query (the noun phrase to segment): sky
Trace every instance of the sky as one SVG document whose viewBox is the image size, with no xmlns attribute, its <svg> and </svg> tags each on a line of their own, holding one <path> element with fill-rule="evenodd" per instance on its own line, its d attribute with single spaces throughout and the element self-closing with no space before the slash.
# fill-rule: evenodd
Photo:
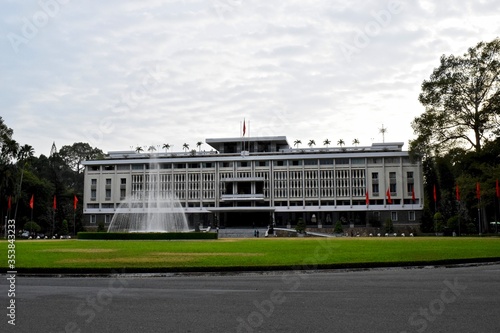
<svg viewBox="0 0 500 333">
<path fill-rule="evenodd" d="M 126 0 L 86 1 L 64 0 L 2 0 L 0 4 L 0 114 L 6 125 L 14 130 L 13 138 L 19 143 L 33 145 L 36 155 L 48 155 L 53 142 L 59 147 L 83 141 L 104 151 L 131 150 L 138 146 L 161 146 L 167 142 L 173 151 L 181 151 L 185 142 L 192 148 L 207 138 L 241 137 L 243 120 L 249 136 L 287 136 L 289 144 L 301 139 L 304 148 L 311 139 L 321 148 L 327 138 L 334 147 L 341 138 L 349 146 L 355 138 L 363 146 L 378 142 L 404 142 L 407 150 L 409 140 L 415 137 L 410 122 L 425 111 L 418 99 L 422 84 L 438 66 L 441 55 L 461 55 L 481 41 L 489 42 L 500 35 L 500 4 L 497 0 L 453 1 L 377 1 L 296 0 L 278 1 L 236 0 L 166 0 L 130 1 Z M 200 149 L 211 149 L 206 143 Z"/>
</svg>

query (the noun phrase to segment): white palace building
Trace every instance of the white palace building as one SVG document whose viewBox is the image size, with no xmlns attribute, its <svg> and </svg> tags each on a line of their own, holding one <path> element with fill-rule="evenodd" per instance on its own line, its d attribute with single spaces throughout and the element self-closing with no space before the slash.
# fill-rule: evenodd
<svg viewBox="0 0 500 333">
<path fill-rule="evenodd" d="M 423 179 L 421 161 L 410 161 L 408 152 L 402 150 L 403 143 L 374 143 L 370 146 L 323 148 L 291 148 L 285 136 L 222 138 L 205 139 L 212 151 L 168 152 L 151 152 L 119 151 L 109 152 L 105 159 L 85 161 L 84 206 L 84 227 L 91 229 L 101 223 L 107 227 L 120 203 L 126 198 L 137 200 L 140 207 L 146 207 L 148 203 L 142 202 L 150 190 L 149 182 L 153 179 L 157 182 L 158 195 L 174 195 L 183 206 L 191 228 L 195 225 L 229 227 L 263 227 L 273 223 L 279 227 L 294 226 L 301 217 L 310 226 L 326 228 L 331 227 L 340 219 L 345 226 L 360 227 L 383 224 L 389 218 L 397 225 L 417 226 L 423 207 Z"/>
</svg>

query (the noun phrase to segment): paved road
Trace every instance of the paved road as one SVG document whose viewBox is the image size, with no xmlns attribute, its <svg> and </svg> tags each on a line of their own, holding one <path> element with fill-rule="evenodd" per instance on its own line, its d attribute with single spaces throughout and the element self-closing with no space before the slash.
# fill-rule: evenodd
<svg viewBox="0 0 500 333">
<path fill-rule="evenodd" d="M 451 268 L 393 269 L 299 273 L 287 272 L 260 274 L 145 277 L 138 276 L 67 278 L 16 277 L 16 326 L 7 325 L 7 314 L 1 316 L 0 332 L 228 332 L 500 332 L 500 265 L 476 266 Z M 8 284 L 4 274 L 0 286 L 0 304 L 6 314 Z"/>
</svg>

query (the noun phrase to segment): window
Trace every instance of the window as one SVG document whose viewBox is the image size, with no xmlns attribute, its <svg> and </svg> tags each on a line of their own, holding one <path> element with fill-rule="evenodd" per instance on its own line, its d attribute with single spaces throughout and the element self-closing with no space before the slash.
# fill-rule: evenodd
<svg viewBox="0 0 500 333">
<path fill-rule="evenodd" d="M 414 190 L 414 184 L 412 183 L 408 183 L 407 186 L 407 192 L 408 194 L 412 194 Z"/>
<path fill-rule="evenodd" d="M 97 219 L 96 216 L 97 215 L 90 215 L 90 222 L 91 224 L 95 224 Z"/>
<path fill-rule="evenodd" d="M 121 200 L 125 199 L 126 195 L 126 189 L 120 189 L 120 198 Z"/>
<path fill-rule="evenodd" d="M 117 165 L 117 170 L 130 170 L 130 165 L 128 164 L 124 165 Z"/>
<path fill-rule="evenodd" d="M 372 175 L 372 179 L 378 179 L 378 173 L 377 172 L 373 172 Z"/>
<path fill-rule="evenodd" d="M 89 166 L 89 170 L 92 171 L 98 171 L 100 170 L 100 166 Z"/>
<path fill-rule="evenodd" d="M 238 167 L 248 167 L 250 166 L 249 163 L 250 162 L 244 161 L 240 162 L 238 162 Z"/>
<path fill-rule="evenodd" d="M 105 167 L 104 165 L 104 170 L 107 171 L 111 171 L 115 169 L 115 166 L 113 165 L 106 165 Z"/>
<path fill-rule="evenodd" d="M 107 178 L 106 181 L 106 185 L 111 185 L 111 179 Z"/>
<path fill-rule="evenodd" d="M 411 172 L 407 172 L 407 179 L 413 179 L 414 178 L 413 175 L 415 173 Z"/>
<path fill-rule="evenodd" d="M 415 215 L 415 211 L 409 211 L 408 214 L 408 220 L 411 221 L 415 221 L 416 219 Z"/>
<path fill-rule="evenodd" d="M 126 178 L 122 178 L 120 179 L 121 185 L 126 185 Z"/>
<path fill-rule="evenodd" d="M 318 160 L 314 159 L 306 159 L 308 160 L 304 160 L 304 164 L 307 165 L 316 165 L 318 164 Z"/>
<path fill-rule="evenodd" d="M 105 194 L 105 198 L 106 200 L 110 200 L 111 198 L 111 189 L 106 189 Z"/>
<path fill-rule="evenodd" d="M 303 161 L 301 160 L 293 160 L 291 161 L 290 161 L 292 166 L 299 166 L 303 164 Z"/>
<path fill-rule="evenodd" d="M 186 168 L 186 164 L 184 163 L 178 163 L 174 165 L 174 168 L 179 169 L 181 169 Z"/>
<path fill-rule="evenodd" d="M 96 199 L 96 193 L 97 193 L 96 189 L 91 189 L 91 194 L 90 196 L 92 201 L 95 201 Z"/>
<path fill-rule="evenodd" d="M 132 166 L 132 170 L 142 170 L 144 169 L 144 165 L 142 164 L 133 164 Z"/>
<path fill-rule="evenodd" d="M 222 167 L 226 168 L 231 167 L 233 167 L 233 163 L 231 162 L 222 162 Z"/>
<path fill-rule="evenodd" d="M 320 160 L 320 165 L 332 165 L 334 164 L 333 159 L 320 159 L 319 162 Z"/>
<path fill-rule="evenodd" d="M 277 166 L 285 166 L 287 165 L 287 161 L 279 160 L 278 161 L 274 161 L 274 165 Z"/>
<path fill-rule="evenodd" d="M 379 190 L 379 184 L 372 184 L 372 193 L 374 196 L 378 196 Z"/>
<path fill-rule="evenodd" d="M 207 162 L 202 164 L 203 168 L 212 168 L 214 167 L 214 163 L 210 162 Z"/>
<path fill-rule="evenodd" d="M 363 158 L 352 158 L 351 160 L 351 164 L 365 164 L 365 159 Z"/>
<path fill-rule="evenodd" d="M 257 164 L 257 166 L 262 167 L 268 166 L 269 164 L 269 162 L 267 161 L 258 161 Z"/>
<path fill-rule="evenodd" d="M 393 211 L 392 213 L 391 211 L 391 219 L 393 222 L 398 221 L 398 212 Z"/>
<path fill-rule="evenodd" d="M 105 217 L 105 224 L 109 224 L 111 222 L 112 216 L 113 215 L 106 214 Z"/>
<path fill-rule="evenodd" d="M 339 158 L 338 160 L 337 158 L 335 163 L 338 165 L 349 165 L 349 159 L 347 158 Z"/>
<path fill-rule="evenodd" d="M 392 193 L 396 193 L 397 191 L 397 187 L 395 183 L 391 183 L 390 186 L 390 192 Z"/>
<path fill-rule="evenodd" d="M 395 181 L 396 177 L 396 172 L 391 172 L 389 173 L 389 177 L 392 181 L 394 179 Z"/>
</svg>

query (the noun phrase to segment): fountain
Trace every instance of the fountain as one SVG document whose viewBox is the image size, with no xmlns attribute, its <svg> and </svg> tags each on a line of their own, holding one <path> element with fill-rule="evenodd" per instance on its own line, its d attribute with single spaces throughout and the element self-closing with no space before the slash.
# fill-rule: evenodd
<svg viewBox="0 0 500 333">
<path fill-rule="evenodd" d="M 108 228 L 108 233 L 114 232 L 137 233 L 154 233 L 177 232 L 188 232 L 189 230 L 187 221 L 183 207 L 172 191 L 167 188 L 164 183 L 160 187 L 159 174 L 155 172 L 157 165 L 151 164 L 149 171 L 145 176 L 145 181 L 141 191 L 137 191 L 128 196 L 125 200 L 121 202 L 114 215 Z"/>
</svg>

